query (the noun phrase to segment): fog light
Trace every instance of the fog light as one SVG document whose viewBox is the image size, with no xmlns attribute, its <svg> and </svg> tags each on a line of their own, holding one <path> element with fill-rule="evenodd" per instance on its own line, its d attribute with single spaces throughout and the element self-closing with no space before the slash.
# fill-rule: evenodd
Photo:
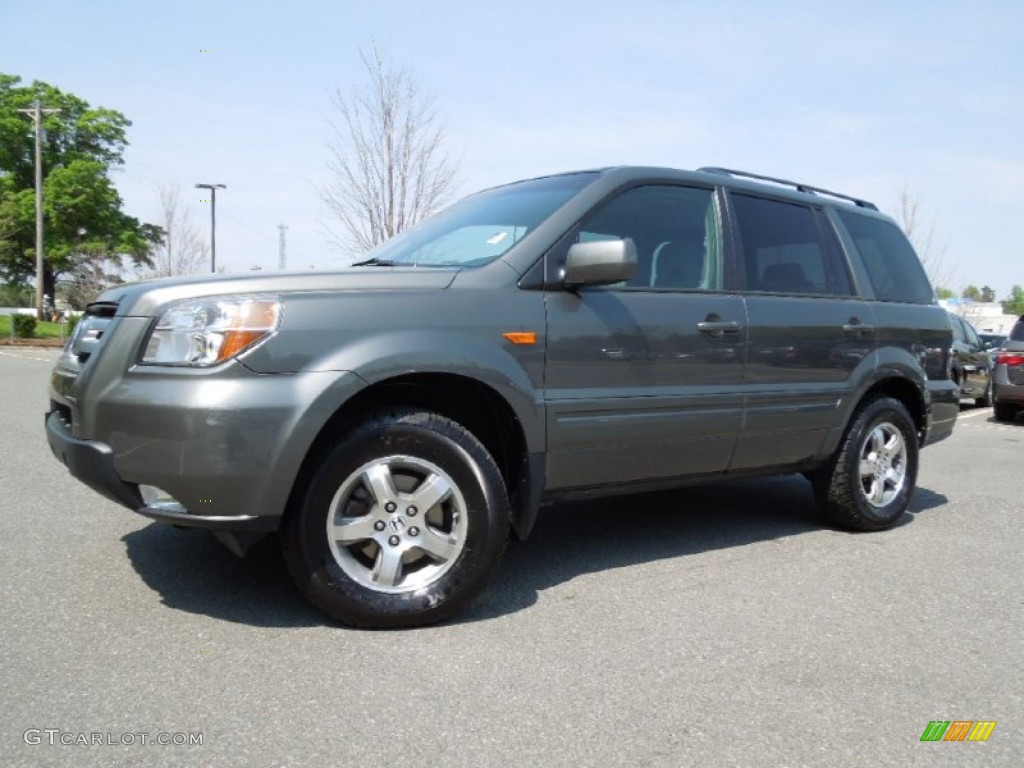
<svg viewBox="0 0 1024 768">
<path fill-rule="evenodd" d="M 139 491 L 147 508 L 172 512 L 185 513 L 187 510 L 168 493 L 159 487 L 147 485 L 139 485 Z"/>
</svg>

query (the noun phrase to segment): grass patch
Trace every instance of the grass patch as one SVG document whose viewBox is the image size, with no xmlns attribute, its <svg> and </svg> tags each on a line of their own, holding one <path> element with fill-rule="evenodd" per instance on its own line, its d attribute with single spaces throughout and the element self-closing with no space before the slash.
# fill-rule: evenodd
<svg viewBox="0 0 1024 768">
<path fill-rule="evenodd" d="M 62 339 L 62 329 L 60 324 L 48 322 L 38 321 L 33 338 L 42 339 Z M 7 315 L 0 315 L 0 337 L 9 339 L 11 335 L 11 327 L 12 323 L 11 316 Z"/>
</svg>

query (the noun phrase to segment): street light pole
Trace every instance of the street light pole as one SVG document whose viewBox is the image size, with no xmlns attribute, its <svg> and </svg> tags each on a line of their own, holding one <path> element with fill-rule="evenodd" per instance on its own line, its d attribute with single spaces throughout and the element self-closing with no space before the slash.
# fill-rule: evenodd
<svg viewBox="0 0 1024 768">
<path fill-rule="evenodd" d="M 38 98 L 30 109 L 21 109 L 17 111 L 32 117 L 34 124 L 35 152 L 35 193 L 36 215 L 36 301 L 37 317 L 43 319 L 44 279 L 44 236 L 43 203 L 42 156 L 42 146 L 43 140 L 41 124 L 44 115 L 59 113 L 60 109 L 42 109 Z"/>
<path fill-rule="evenodd" d="M 227 185 L 221 184 L 197 183 L 195 188 L 204 188 L 210 190 L 211 198 L 211 273 L 216 273 L 216 257 L 215 234 L 215 221 L 216 189 L 225 189 Z"/>
</svg>

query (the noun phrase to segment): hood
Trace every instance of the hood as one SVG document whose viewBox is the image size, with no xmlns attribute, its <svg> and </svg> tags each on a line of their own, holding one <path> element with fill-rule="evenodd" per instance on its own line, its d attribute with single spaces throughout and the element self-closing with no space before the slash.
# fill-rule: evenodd
<svg viewBox="0 0 1024 768">
<path fill-rule="evenodd" d="M 116 316 L 152 317 L 168 303 L 185 299 L 234 294 L 282 294 L 302 292 L 357 292 L 430 291 L 447 289 L 460 270 L 455 268 L 390 267 L 354 267 L 337 270 L 279 272 L 251 275 L 218 275 L 165 278 L 120 285 L 103 292 L 94 303 L 117 304 Z"/>
</svg>

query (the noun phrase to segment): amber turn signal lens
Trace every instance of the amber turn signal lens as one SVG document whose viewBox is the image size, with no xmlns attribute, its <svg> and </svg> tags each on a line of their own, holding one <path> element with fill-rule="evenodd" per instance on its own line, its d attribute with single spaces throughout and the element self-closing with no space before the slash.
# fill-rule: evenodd
<svg viewBox="0 0 1024 768">
<path fill-rule="evenodd" d="M 536 344 L 537 338 L 536 332 L 506 332 L 501 335 L 513 344 L 522 345 L 529 345 Z"/>
</svg>

